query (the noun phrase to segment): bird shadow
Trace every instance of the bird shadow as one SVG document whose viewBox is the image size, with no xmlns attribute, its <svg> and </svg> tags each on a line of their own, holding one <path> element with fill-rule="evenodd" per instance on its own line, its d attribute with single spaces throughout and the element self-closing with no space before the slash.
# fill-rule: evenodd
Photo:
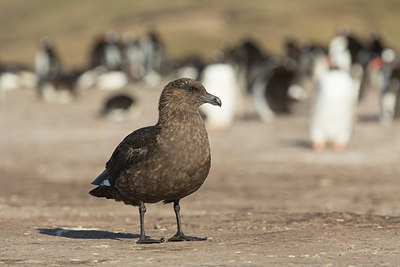
<svg viewBox="0 0 400 267">
<path fill-rule="evenodd" d="M 111 239 L 115 240 L 124 239 L 136 239 L 140 237 L 140 235 L 136 234 L 122 233 L 118 233 L 106 231 L 90 229 L 79 229 L 57 228 L 40 228 L 42 229 L 37 229 L 39 232 L 41 234 L 60 237 L 76 239 Z"/>
<path fill-rule="evenodd" d="M 358 120 L 358 122 L 363 123 L 372 123 L 379 122 L 379 116 L 376 114 L 359 114 L 357 118 Z"/>
<path fill-rule="evenodd" d="M 240 118 L 244 121 L 258 121 L 260 120 L 260 116 L 256 113 L 247 113 L 245 114 Z"/>
<path fill-rule="evenodd" d="M 308 150 L 312 149 L 312 142 L 308 140 L 303 140 L 297 139 L 299 140 L 281 140 L 281 144 L 286 146 L 293 147 L 302 148 L 300 149 Z"/>
</svg>

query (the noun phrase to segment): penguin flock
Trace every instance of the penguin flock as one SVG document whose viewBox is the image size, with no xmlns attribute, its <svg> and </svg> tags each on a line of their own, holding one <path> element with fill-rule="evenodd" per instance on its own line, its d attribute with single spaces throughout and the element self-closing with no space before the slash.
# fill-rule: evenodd
<svg viewBox="0 0 400 267">
<path fill-rule="evenodd" d="M 121 37 L 114 31 L 105 32 L 95 37 L 89 53 L 87 66 L 78 70 L 66 71 L 53 41 L 43 37 L 34 57 L 34 69 L 17 64 L 0 65 L 0 105 L 5 101 L 10 91 L 22 88 L 36 88 L 39 97 L 46 102 L 57 103 L 68 103 L 78 98 L 81 91 L 95 89 L 111 92 L 99 109 L 101 116 L 117 120 L 139 117 L 143 104 L 131 88 L 154 88 L 164 81 L 185 77 L 197 80 L 204 84 L 208 91 L 219 96 L 224 105 L 218 112 L 213 112 L 214 106 L 203 106 L 200 111 L 210 129 L 227 130 L 237 121 L 246 117 L 249 103 L 253 105 L 253 110 L 261 121 L 271 123 L 282 115 L 294 113 L 293 104 L 307 100 L 310 104 L 310 138 L 314 149 L 320 151 L 330 144 L 337 151 L 344 150 L 350 140 L 356 117 L 356 107 L 363 98 L 368 88 L 376 90 L 380 98 L 376 101 L 379 112 L 376 116 L 380 122 L 386 124 L 392 123 L 400 117 L 400 65 L 396 52 L 383 42 L 378 34 L 372 32 L 367 39 L 360 38 L 347 27 L 340 27 L 327 45 L 312 43 L 302 43 L 294 39 L 288 38 L 283 42 L 283 55 L 278 57 L 263 50 L 259 44 L 252 39 L 244 39 L 235 44 L 231 44 L 218 49 L 210 60 L 205 60 L 199 55 L 191 54 L 176 60 L 172 60 L 159 34 L 152 31 L 139 38 L 131 32 L 124 33 Z"/>
</svg>

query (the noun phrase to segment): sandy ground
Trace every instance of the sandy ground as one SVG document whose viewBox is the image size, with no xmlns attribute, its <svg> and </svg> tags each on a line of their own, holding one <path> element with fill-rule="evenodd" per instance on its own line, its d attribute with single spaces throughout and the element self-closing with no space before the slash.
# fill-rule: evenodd
<svg viewBox="0 0 400 267">
<path fill-rule="evenodd" d="M 101 171 L 116 145 L 132 130 L 155 123 L 157 119 L 156 104 L 161 87 L 153 90 L 135 89 L 143 104 L 143 114 L 139 119 L 121 122 L 102 119 L 98 115 L 102 101 L 110 93 L 93 90 L 81 92 L 77 101 L 66 105 L 47 104 L 38 100 L 34 92 L 27 90 L 10 92 L 0 107 L 0 224 L 0 264 L 32 266 L 43 265 L 161 265 L 165 266 L 186 265 L 227 265 L 232 266 L 299 265 L 310 266 L 387 265 L 394 266 L 400 264 L 400 124 L 382 125 L 376 120 L 377 105 L 372 93 L 360 104 L 353 139 L 345 152 L 337 153 L 329 150 L 319 153 L 311 151 L 308 132 L 308 102 L 297 104 L 293 115 L 280 117 L 273 123 L 265 124 L 258 120 L 249 105 L 247 119 L 239 120 L 231 129 L 224 131 L 209 130 L 212 153 L 212 170 L 203 187 L 197 192 L 181 201 L 183 229 L 187 235 L 208 236 L 207 241 L 138 245 L 139 219 L 137 208 L 89 196 L 90 183 Z M 146 233 L 155 238 L 172 236 L 177 231 L 172 205 L 159 204 L 147 205 L 146 222 Z"/>
</svg>

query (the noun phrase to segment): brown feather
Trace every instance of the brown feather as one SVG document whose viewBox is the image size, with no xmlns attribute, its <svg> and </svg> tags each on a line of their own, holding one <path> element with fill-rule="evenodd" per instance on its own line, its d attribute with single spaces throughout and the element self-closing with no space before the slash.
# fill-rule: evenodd
<svg viewBox="0 0 400 267">
<path fill-rule="evenodd" d="M 140 201 L 151 203 L 162 201 L 166 203 L 176 201 L 183 198 L 199 189 L 209 173 L 211 161 L 210 150 L 207 131 L 198 111 L 199 106 L 205 102 L 201 97 L 207 94 L 205 88 L 197 81 L 190 79 L 179 79 L 168 84 L 164 89 L 160 97 L 159 106 L 159 119 L 156 125 L 140 129 L 127 136 L 116 148 L 106 166 L 110 187 L 100 185 L 89 193 L 98 197 L 112 198 L 118 201 L 123 201 L 127 204 L 138 205 Z"/>
</svg>

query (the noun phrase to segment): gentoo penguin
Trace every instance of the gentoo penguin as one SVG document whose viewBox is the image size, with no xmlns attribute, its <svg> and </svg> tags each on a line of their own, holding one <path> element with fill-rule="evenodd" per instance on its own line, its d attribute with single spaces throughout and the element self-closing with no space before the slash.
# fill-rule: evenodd
<svg viewBox="0 0 400 267">
<path fill-rule="evenodd" d="M 113 91 L 122 89 L 127 86 L 129 82 L 127 74 L 121 70 L 115 70 L 109 71 L 106 67 L 102 66 L 97 67 L 86 71 L 81 74 L 77 79 L 77 86 L 78 90 L 85 90 L 93 88 L 100 90 L 109 91 Z"/>
<path fill-rule="evenodd" d="M 134 81 L 139 81 L 143 78 L 144 72 L 144 57 L 140 45 L 139 41 L 136 37 L 133 32 L 125 32 L 122 38 L 122 47 L 124 71 L 128 74 L 129 78 Z"/>
<path fill-rule="evenodd" d="M 44 81 L 40 83 L 39 88 L 40 95 L 46 103 L 56 103 L 63 104 L 68 103 L 74 100 L 77 95 L 75 81 L 76 83 L 76 79 L 75 75 L 71 74 L 72 75 L 61 75 L 57 77 L 50 81 Z"/>
<path fill-rule="evenodd" d="M 400 82 L 400 68 L 396 59 L 396 55 L 393 50 L 388 48 L 384 50 L 381 56 L 372 60 L 370 65 L 375 66 L 375 68 L 379 68 L 378 72 L 381 79 L 381 82 L 379 88 L 380 97 L 379 106 L 379 118 L 380 122 L 387 124 L 391 124 L 394 119 L 400 115 L 399 112 Z"/>
<path fill-rule="evenodd" d="M 168 68 L 167 65 L 167 52 L 161 39 L 158 33 L 150 31 L 145 37 L 141 39 L 140 45 L 142 50 L 143 59 L 144 75 L 143 79 L 146 85 L 151 86 L 149 87 L 158 85 L 161 81 L 162 76 L 166 73 Z"/>
<path fill-rule="evenodd" d="M 331 142 L 334 150 L 339 151 L 343 150 L 349 142 L 352 133 L 354 114 L 357 96 L 357 91 L 360 87 L 356 87 L 354 82 L 348 71 L 336 68 L 337 69 L 331 69 L 321 74 L 317 82 L 314 103 L 314 108 L 310 132 L 314 150 L 323 150 L 327 142 Z"/>
<path fill-rule="evenodd" d="M 48 81 L 51 81 L 59 77 L 62 71 L 61 66 L 61 61 L 54 47 L 53 43 L 46 38 L 42 38 L 38 49 L 35 55 L 35 72 L 38 78 L 38 84 L 40 90 L 41 84 Z"/>
<path fill-rule="evenodd" d="M 202 73 L 201 82 L 211 94 L 217 94 L 224 104 L 218 111 L 215 106 L 208 105 L 204 105 L 199 109 L 206 115 L 206 122 L 209 127 L 216 129 L 226 129 L 231 126 L 235 118 L 236 107 L 238 98 L 240 94 L 240 91 L 235 70 L 229 63 L 217 63 L 211 64 L 205 67 Z"/>
<path fill-rule="evenodd" d="M 317 79 L 313 113 L 310 132 L 314 150 L 323 150 L 327 142 L 331 142 L 334 150 L 339 151 L 343 150 L 349 142 L 352 132 L 354 116 L 356 101 L 358 97 L 359 88 L 359 83 L 354 80 L 350 73 L 351 63 L 350 54 L 346 47 L 346 40 L 340 36 L 334 38 L 331 44 L 329 54 L 329 62 L 330 68 L 322 72 Z"/>
<path fill-rule="evenodd" d="M 338 35 L 331 40 L 329 46 L 329 52 L 330 60 L 334 63 L 336 67 L 342 70 L 349 71 L 350 71 L 351 67 L 352 64 L 350 51 L 348 49 L 348 42 L 345 36 L 339 35 Z"/>
<path fill-rule="evenodd" d="M 133 119 L 139 116 L 142 110 L 142 107 L 138 98 L 126 93 L 121 93 L 108 97 L 104 103 L 101 113 L 101 115 L 111 119 L 115 121 L 121 121 L 127 119 Z"/>
<path fill-rule="evenodd" d="M 125 72 L 120 70 L 114 70 L 112 71 L 108 71 L 104 73 L 98 75 L 96 79 L 96 88 L 100 90 L 104 90 L 108 91 L 117 90 L 125 87 L 129 83 L 128 78 Z"/>
<path fill-rule="evenodd" d="M 188 55 L 181 60 L 176 68 L 176 75 L 178 78 L 182 77 L 186 77 L 191 78 L 196 80 L 200 79 L 200 76 L 205 66 L 205 65 L 203 61 L 200 56 L 196 55 Z"/>
</svg>

